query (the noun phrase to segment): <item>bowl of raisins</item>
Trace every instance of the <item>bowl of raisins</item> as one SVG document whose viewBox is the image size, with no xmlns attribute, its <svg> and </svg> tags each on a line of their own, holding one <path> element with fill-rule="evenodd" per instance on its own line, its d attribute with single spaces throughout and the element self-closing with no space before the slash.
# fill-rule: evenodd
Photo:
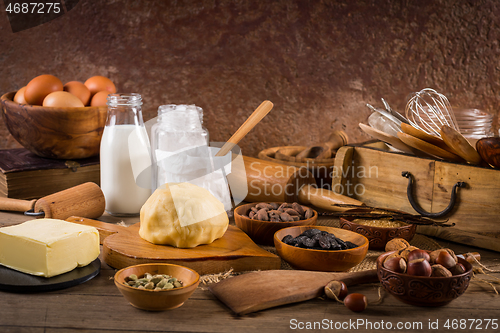
<svg viewBox="0 0 500 333">
<path fill-rule="evenodd" d="M 274 236 L 274 243 L 279 256 L 289 263 L 293 268 L 304 270 L 337 272 L 346 271 L 360 263 L 366 256 L 368 250 L 369 242 L 367 238 L 357 233 L 350 231 L 338 228 L 323 226 L 296 226 L 282 229 L 276 232 Z"/>
</svg>

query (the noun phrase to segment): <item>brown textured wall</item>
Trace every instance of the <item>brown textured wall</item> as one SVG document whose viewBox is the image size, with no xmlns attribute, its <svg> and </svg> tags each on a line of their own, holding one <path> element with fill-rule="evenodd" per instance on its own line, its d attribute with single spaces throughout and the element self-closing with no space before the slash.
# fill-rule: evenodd
<svg viewBox="0 0 500 333">
<path fill-rule="evenodd" d="M 279 145 L 312 144 L 325 139 L 331 130 L 344 129 L 353 142 L 369 139 L 357 126 L 358 122 L 365 121 L 369 113 L 366 103 L 381 106 L 380 97 L 384 98 L 396 109 L 403 111 L 408 93 L 430 86 L 445 94 L 454 105 L 477 107 L 498 116 L 500 72 L 500 1 L 408 0 L 307 1 L 293 0 L 263 1 L 210 1 L 99 1 L 81 0 L 76 7 L 61 17 L 37 27 L 12 34 L 6 15 L 0 15 L 0 92 L 17 90 L 38 74 L 50 73 L 60 77 L 62 81 L 83 80 L 96 74 L 111 77 L 121 92 L 137 92 L 143 95 L 145 120 L 153 118 L 160 104 L 195 104 L 204 108 L 206 125 L 214 141 L 225 141 L 263 100 L 270 99 L 275 105 L 274 109 L 240 144 L 245 154 L 254 156 L 262 149 Z M 0 123 L 0 148 L 17 147 L 17 143 L 9 134 L 4 124 Z"/>
</svg>

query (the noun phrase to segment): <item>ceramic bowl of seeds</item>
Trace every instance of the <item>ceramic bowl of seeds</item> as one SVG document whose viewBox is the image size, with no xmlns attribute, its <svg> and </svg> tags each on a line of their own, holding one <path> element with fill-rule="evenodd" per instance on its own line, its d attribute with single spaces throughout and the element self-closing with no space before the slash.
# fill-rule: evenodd
<svg viewBox="0 0 500 333">
<path fill-rule="evenodd" d="M 416 225 L 409 223 L 402 219 L 395 218 L 386 212 L 374 210 L 360 209 L 355 209 L 344 212 L 353 214 L 354 215 L 340 217 L 340 227 L 363 235 L 369 240 L 369 249 L 383 251 L 387 242 L 395 238 L 402 238 L 408 241 L 412 240 L 416 232 Z M 358 217 L 353 213 L 359 213 Z M 382 216 L 387 215 L 387 217 Z"/>
<path fill-rule="evenodd" d="M 318 214 L 315 210 L 297 203 L 263 202 L 259 203 L 253 203 L 240 206 L 235 209 L 234 214 L 235 224 L 249 236 L 252 240 L 258 244 L 271 246 L 274 245 L 273 239 L 275 232 L 281 229 L 293 226 L 302 226 L 315 225 Z"/>
<path fill-rule="evenodd" d="M 279 256 L 291 265 L 295 269 L 319 271 L 337 272 L 346 271 L 363 261 L 367 254 L 369 242 L 367 238 L 357 233 L 350 231 L 338 228 L 323 226 L 296 226 L 278 230 L 274 236 L 274 243 Z"/>
<path fill-rule="evenodd" d="M 199 274 L 195 271 L 187 267 L 171 264 L 161 264 L 143 264 L 131 266 L 120 270 L 115 274 L 114 279 L 115 284 L 127 301 L 133 306 L 142 310 L 155 311 L 160 311 L 172 309 L 182 306 L 195 290 L 199 283 Z"/>
</svg>

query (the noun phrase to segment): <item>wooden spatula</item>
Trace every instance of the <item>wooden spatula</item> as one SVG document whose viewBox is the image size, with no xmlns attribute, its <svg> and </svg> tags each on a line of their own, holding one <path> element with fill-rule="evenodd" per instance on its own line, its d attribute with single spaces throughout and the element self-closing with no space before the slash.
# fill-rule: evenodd
<svg viewBox="0 0 500 333">
<path fill-rule="evenodd" d="M 294 303 L 309 300 L 322 295 L 325 285 L 332 280 L 341 280 L 348 286 L 363 283 L 376 282 L 378 281 L 376 269 L 364 271 L 347 273 L 336 273 L 290 270 L 274 270 L 253 272 L 229 278 L 218 283 L 210 286 L 209 289 L 216 297 L 234 312 L 241 315 L 250 313 L 286 304 Z"/>
<path fill-rule="evenodd" d="M 471 145 L 465 137 L 460 133 L 454 129 L 446 125 L 441 128 L 440 134 L 443 140 L 446 144 L 455 151 L 458 155 L 471 164 L 477 165 L 481 163 L 482 159 L 476 150 Z"/>
</svg>

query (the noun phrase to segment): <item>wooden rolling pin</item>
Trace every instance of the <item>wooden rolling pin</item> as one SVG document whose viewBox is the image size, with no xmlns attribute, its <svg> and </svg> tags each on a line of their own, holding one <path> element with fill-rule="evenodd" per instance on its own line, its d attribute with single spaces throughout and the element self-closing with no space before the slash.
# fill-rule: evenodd
<svg viewBox="0 0 500 333">
<path fill-rule="evenodd" d="M 228 176 L 233 196 L 236 199 L 251 202 L 298 202 L 304 204 L 311 204 L 319 208 L 332 211 L 344 211 L 351 208 L 333 206 L 337 204 L 364 205 L 359 201 L 351 198 L 325 189 L 319 189 L 315 187 L 316 183 L 314 176 L 306 167 L 300 168 L 244 156 L 243 159 L 244 163 L 238 164 L 232 163 L 232 172 Z M 248 192 L 244 191 L 238 193 L 232 189 L 238 189 L 247 188 L 248 185 Z"/>
<path fill-rule="evenodd" d="M 23 212 L 30 212 L 26 215 L 49 218 L 64 219 L 74 215 L 94 219 L 99 217 L 104 213 L 105 205 L 105 201 L 104 196 L 100 188 L 96 183 L 88 182 L 44 197 L 37 200 L 24 200 L 8 198 L 0 198 L 0 210 L 16 211 Z"/>
</svg>

